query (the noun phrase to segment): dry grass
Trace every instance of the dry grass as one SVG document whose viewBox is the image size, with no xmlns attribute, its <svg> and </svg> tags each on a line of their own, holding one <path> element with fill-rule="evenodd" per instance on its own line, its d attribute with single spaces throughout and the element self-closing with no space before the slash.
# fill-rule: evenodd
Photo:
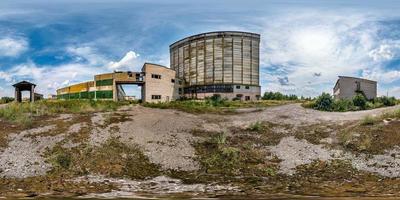
<svg viewBox="0 0 400 200">
<path fill-rule="evenodd" d="M 234 114 L 236 109 L 243 108 L 262 108 L 287 104 L 299 102 L 297 101 L 273 100 L 246 101 L 232 101 L 222 100 L 217 103 L 213 103 L 209 101 L 195 100 L 186 100 L 182 101 L 175 101 L 164 103 L 144 103 L 143 106 L 147 107 L 163 109 L 174 109 L 190 113 L 200 114 L 205 113 L 228 114 Z"/>
</svg>

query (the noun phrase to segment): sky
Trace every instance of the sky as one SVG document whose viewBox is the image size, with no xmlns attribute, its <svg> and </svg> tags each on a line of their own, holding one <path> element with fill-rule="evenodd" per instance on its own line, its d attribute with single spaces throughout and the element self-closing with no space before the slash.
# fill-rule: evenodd
<svg viewBox="0 0 400 200">
<path fill-rule="evenodd" d="M 169 66 L 169 45 L 185 37 L 203 32 L 228 30 L 253 32 L 261 34 L 260 54 L 260 76 L 262 91 L 275 91 L 302 96 L 315 96 L 325 92 L 332 93 L 332 89 L 339 75 L 362 77 L 378 81 L 378 95 L 400 96 L 400 0 L 245 0 L 204 0 L 200 1 L 182 0 L 49 0 L 0 0 L 0 96 L 13 96 L 13 83 L 24 80 L 32 81 L 37 84 L 37 92 L 47 95 L 56 93 L 56 89 L 71 84 L 91 80 L 95 74 L 124 70 L 139 71 L 145 61 Z M 139 87 L 126 87 L 126 93 L 140 96 Z"/>
</svg>

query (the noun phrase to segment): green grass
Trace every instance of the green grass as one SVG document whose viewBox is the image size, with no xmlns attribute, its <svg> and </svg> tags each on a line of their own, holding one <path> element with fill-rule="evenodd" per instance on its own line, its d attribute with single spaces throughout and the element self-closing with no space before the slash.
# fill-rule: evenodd
<svg viewBox="0 0 400 200">
<path fill-rule="evenodd" d="M 298 102 L 299 101 L 281 100 L 270 100 L 248 101 L 233 101 L 223 100 L 216 103 L 212 101 L 204 100 L 184 100 L 182 101 L 176 101 L 161 103 L 143 103 L 143 106 L 152 108 L 167 109 L 174 109 L 190 113 L 196 113 L 200 114 L 205 113 L 211 113 L 224 114 L 235 113 L 235 110 L 241 108 L 262 108 L 281 105 Z"/>
<path fill-rule="evenodd" d="M 112 111 L 123 105 L 127 105 L 128 102 L 99 101 L 83 100 L 43 100 L 32 103 L 11 103 L 5 107 L 0 110 L 0 118 L 20 125 L 29 126 L 32 122 L 33 118 L 35 117 L 65 113 L 83 113 L 101 111 Z"/>
</svg>

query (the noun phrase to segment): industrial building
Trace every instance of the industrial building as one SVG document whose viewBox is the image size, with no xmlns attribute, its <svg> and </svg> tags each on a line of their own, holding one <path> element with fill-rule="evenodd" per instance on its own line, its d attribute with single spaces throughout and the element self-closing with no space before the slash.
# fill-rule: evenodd
<svg viewBox="0 0 400 200">
<path fill-rule="evenodd" d="M 201 99 L 208 96 L 218 94 L 229 99 L 256 100 L 260 98 L 259 69 L 259 51 L 260 35 L 255 33 L 228 31 L 214 32 L 204 33 L 188 37 L 178 41 L 170 45 L 170 57 L 171 69 L 175 70 L 179 79 L 183 80 L 183 95 L 190 98 L 196 98 Z"/>
<path fill-rule="evenodd" d="M 163 66 L 149 63 L 145 63 L 141 72 L 118 72 L 96 75 L 94 80 L 69 86 L 57 90 L 57 98 L 62 99 L 107 99 L 116 101 L 126 99 L 126 94 L 122 87 L 123 84 L 135 84 L 141 86 L 141 91 L 142 101 L 147 102 L 163 102 L 177 99 L 183 97 L 201 99 L 217 94 L 221 95 L 223 98 L 245 100 L 256 100 L 260 98 L 259 70 L 259 51 L 260 35 L 254 33 L 227 31 L 222 32 L 216 32 L 204 33 L 188 37 L 178 41 L 170 45 L 170 68 Z"/>
<path fill-rule="evenodd" d="M 373 99 L 377 97 L 377 82 L 375 81 L 360 78 L 343 76 L 339 76 L 339 78 L 336 83 L 334 89 L 333 87 L 333 92 L 335 99 L 352 99 L 357 93 L 361 93 L 362 94 L 368 99 Z"/>
<path fill-rule="evenodd" d="M 133 84 L 141 86 L 142 90 L 142 101 L 149 102 L 170 101 L 178 98 L 179 84 L 176 84 L 175 77 L 175 71 L 163 66 L 149 63 L 145 63 L 141 72 L 118 72 L 102 74 L 94 76 L 94 81 L 90 81 L 69 86 L 57 90 L 57 99 L 97 99 L 112 100 L 116 101 L 121 100 L 125 100 L 126 95 L 122 85 L 129 84 Z"/>
</svg>

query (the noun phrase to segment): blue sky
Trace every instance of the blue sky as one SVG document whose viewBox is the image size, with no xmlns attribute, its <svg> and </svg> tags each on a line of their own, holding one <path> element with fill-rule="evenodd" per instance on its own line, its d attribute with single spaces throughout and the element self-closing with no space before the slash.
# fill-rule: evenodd
<svg viewBox="0 0 400 200">
<path fill-rule="evenodd" d="M 261 81 L 262 91 L 276 91 L 314 97 L 324 91 L 331 92 L 338 75 L 360 76 L 378 81 L 378 93 L 400 97 L 400 11 L 400 1 L 396 0 L 335 0 L 249 0 L 245 1 L 229 0 L 207 0 L 199 1 L 171 0 L 167 1 L 135 0 L 56 0 L 52 1 L 38 0 L 25 1 L 19 0 L 0 0 L 0 96 L 13 96 L 12 84 L 21 80 L 29 80 L 37 83 L 39 92 L 46 94 L 54 94 L 57 88 L 70 84 L 93 79 L 93 75 L 114 70 L 139 70 L 145 61 L 169 66 L 169 45 L 184 37 L 203 32 L 224 30 L 247 31 L 261 33 Z M 138 89 L 134 87 L 128 87 L 128 94 L 139 94 Z"/>
</svg>

